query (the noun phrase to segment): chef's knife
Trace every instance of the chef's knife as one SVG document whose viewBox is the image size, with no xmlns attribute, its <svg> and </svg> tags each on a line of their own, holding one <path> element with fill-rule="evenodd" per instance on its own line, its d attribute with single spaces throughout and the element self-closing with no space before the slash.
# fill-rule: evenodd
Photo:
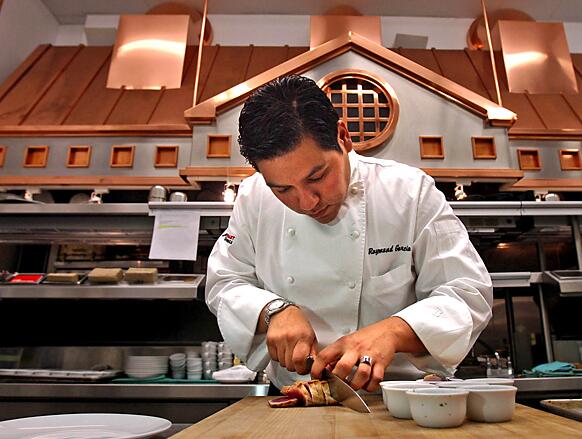
<svg viewBox="0 0 582 439">
<path fill-rule="evenodd" d="M 370 409 L 357 392 L 351 388 L 348 384 L 339 377 L 326 369 L 325 368 L 321 377 L 329 383 L 330 390 L 332 397 L 342 405 L 362 413 L 371 413 Z M 313 357 L 307 357 L 307 369 L 310 371 L 314 361 Z"/>
</svg>

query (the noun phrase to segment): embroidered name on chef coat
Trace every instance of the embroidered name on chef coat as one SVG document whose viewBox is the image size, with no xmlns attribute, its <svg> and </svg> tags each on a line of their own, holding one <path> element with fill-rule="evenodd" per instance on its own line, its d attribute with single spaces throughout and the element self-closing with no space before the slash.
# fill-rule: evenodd
<svg viewBox="0 0 582 439">
<path fill-rule="evenodd" d="M 225 233 L 221 236 L 223 236 L 225 241 L 230 244 L 232 244 L 236 236 L 231 234 Z"/>
<path fill-rule="evenodd" d="M 368 250 L 368 254 L 371 255 L 377 255 L 382 253 L 405 252 L 409 252 L 411 251 L 411 247 L 407 245 L 392 244 L 391 246 L 382 248 L 371 248 L 371 246 Z"/>
</svg>

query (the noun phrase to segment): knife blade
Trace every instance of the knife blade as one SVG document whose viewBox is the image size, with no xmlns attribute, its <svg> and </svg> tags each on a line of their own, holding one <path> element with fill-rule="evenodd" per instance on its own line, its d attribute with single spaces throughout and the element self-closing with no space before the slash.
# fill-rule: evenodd
<svg viewBox="0 0 582 439">
<path fill-rule="evenodd" d="M 371 413 L 370 409 L 357 392 L 353 389 L 343 380 L 338 376 L 330 372 L 325 368 L 321 377 L 328 382 L 332 397 L 342 405 L 358 412 L 365 413 Z M 307 358 L 307 367 L 310 372 L 314 360 L 311 356 Z"/>
</svg>

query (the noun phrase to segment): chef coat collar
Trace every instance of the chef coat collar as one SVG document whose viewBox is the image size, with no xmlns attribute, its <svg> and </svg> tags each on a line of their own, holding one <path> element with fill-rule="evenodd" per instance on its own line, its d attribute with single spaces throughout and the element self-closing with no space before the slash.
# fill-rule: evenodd
<svg viewBox="0 0 582 439">
<path fill-rule="evenodd" d="M 359 170 L 359 157 L 357 153 L 353 150 L 348 153 L 348 155 L 350 166 L 350 176 L 349 191 L 352 187 L 356 187 L 360 189 L 362 185 L 362 181 L 361 176 Z"/>
</svg>

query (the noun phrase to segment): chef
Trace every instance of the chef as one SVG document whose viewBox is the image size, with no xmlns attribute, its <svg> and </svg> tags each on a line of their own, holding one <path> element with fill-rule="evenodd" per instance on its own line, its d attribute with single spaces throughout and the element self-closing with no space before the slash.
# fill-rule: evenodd
<svg viewBox="0 0 582 439">
<path fill-rule="evenodd" d="M 223 338 L 250 369 L 259 370 L 266 368 L 272 383 L 279 389 L 310 373 L 317 379 L 326 367 L 342 377 L 349 377 L 352 388 L 374 391 L 385 376 L 415 378 L 426 372 L 452 374 L 491 318 L 492 282 L 464 227 L 430 177 L 418 169 L 392 161 L 365 157 L 354 153 L 349 132 L 322 90 L 309 78 L 291 75 L 271 82 L 256 91 L 246 102 L 239 117 L 239 141 L 241 153 L 258 172 L 241 183 L 228 228 L 216 243 L 208 261 L 206 302 L 217 318 Z M 307 371 L 306 358 L 311 355 L 315 360 L 311 369 Z"/>
</svg>

